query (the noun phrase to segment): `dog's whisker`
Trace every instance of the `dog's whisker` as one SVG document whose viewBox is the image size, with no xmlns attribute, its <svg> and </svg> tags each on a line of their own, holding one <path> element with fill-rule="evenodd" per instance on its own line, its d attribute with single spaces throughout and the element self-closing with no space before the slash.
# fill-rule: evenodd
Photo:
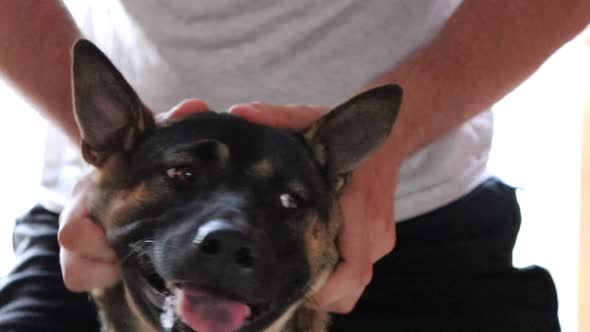
<svg viewBox="0 0 590 332">
<path fill-rule="evenodd" d="M 133 256 L 138 256 L 146 253 L 146 249 L 154 243 L 154 240 L 150 239 L 145 239 L 147 240 L 136 241 L 138 242 L 130 243 L 128 246 L 130 249 L 125 256 L 124 256 L 119 260 L 122 265 Z"/>
<path fill-rule="evenodd" d="M 172 295 L 166 297 L 160 318 L 160 322 L 163 328 L 167 331 L 171 331 L 174 326 L 176 320 L 176 316 L 174 308 L 175 297 Z"/>
</svg>

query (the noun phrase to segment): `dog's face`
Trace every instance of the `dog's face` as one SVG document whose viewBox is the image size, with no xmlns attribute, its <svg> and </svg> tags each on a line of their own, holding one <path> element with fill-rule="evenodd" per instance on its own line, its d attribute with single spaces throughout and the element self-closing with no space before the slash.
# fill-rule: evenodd
<svg viewBox="0 0 590 332">
<path fill-rule="evenodd" d="M 338 261 L 335 242 L 341 217 L 336 198 L 347 175 L 387 137 L 398 111 L 401 94 L 399 87 L 389 86 L 369 91 L 336 108 L 305 131 L 298 133 L 253 124 L 231 115 L 203 112 L 158 126 L 152 116 L 120 74 L 102 53 L 88 41 L 79 41 L 74 48 L 74 90 L 76 117 L 82 134 L 84 158 L 99 169 L 94 179 L 96 186 L 90 197 L 90 213 L 103 227 L 120 260 L 125 288 L 131 304 L 144 319 L 160 330 L 172 325 L 174 331 L 261 331 L 288 313 L 321 285 Z"/>
</svg>

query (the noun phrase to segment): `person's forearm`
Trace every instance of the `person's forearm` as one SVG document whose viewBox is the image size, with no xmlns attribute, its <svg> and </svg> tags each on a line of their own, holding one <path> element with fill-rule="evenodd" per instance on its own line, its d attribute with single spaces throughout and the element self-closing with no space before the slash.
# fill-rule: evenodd
<svg viewBox="0 0 590 332">
<path fill-rule="evenodd" d="M 470 118 L 487 109 L 531 75 L 555 50 L 582 30 L 590 20 L 590 1 L 518 0 L 505 1 L 465 0 L 436 37 L 423 48 L 411 56 L 395 70 L 377 79 L 372 86 L 388 83 L 400 83 L 405 92 L 402 108 L 386 149 L 395 152 L 393 158 L 404 159 Z"/>
<path fill-rule="evenodd" d="M 80 36 L 78 29 L 61 1 L 45 0 L 41 1 L 25 0 L 3 0 L 0 12 L 0 75 L 6 79 L 26 97 L 48 118 L 61 129 L 74 143 L 80 141 L 72 110 L 71 81 L 71 60 L 70 51 L 73 44 Z"/>
</svg>

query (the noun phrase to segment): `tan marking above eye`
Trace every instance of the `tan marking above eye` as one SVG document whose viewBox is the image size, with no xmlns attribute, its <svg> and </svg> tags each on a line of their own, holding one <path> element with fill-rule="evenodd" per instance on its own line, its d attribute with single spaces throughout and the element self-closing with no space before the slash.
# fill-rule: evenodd
<svg viewBox="0 0 590 332">
<path fill-rule="evenodd" d="M 229 147 L 225 144 L 221 142 L 217 141 L 218 143 L 216 146 L 216 151 L 218 159 L 222 165 L 225 165 L 228 161 L 230 157 L 230 152 Z"/>
<path fill-rule="evenodd" d="M 273 163 L 268 159 L 266 158 L 255 163 L 251 168 L 251 169 L 255 176 L 264 177 L 270 177 L 274 175 L 274 171 L 275 171 Z"/>
<path fill-rule="evenodd" d="M 215 139 L 202 139 L 195 142 L 193 142 L 176 146 L 173 150 L 167 151 L 164 155 L 164 161 L 169 164 L 180 164 L 184 163 L 188 164 L 199 161 L 214 162 L 222 166 L 226 165 L 230 157 L 230 148 L 224 143 Z"/>
</svg>

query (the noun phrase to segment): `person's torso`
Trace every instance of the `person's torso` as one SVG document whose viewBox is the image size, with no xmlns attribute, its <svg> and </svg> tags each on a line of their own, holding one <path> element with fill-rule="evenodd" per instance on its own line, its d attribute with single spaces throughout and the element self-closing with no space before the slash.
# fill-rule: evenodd
<svg viewBox="0 0 590 332">
<path fill-rule="evenodd" d="M 290 103 L 334 106 L 348 98 L 372 80 L 393 68 L 434 36 L 459 4 L 460 0 L 405 0 L 391 1 L 369 0 L 327 1 L 308 0 L 294 1 L 242 0 L 194 1 L 124 0 L 89 1 L 89 7 L 81 23 L 85 35 L 99 46 L 113 61 L 147 104 L 155 111 L 164 111 L 185 98 L 196 97 L 204 99 L 214 110 L 225 110 L 232 104 L 256 100 L 278 104 Z M 484 114 L 459 128 L 403 163 L 396 195 L 396 219 L 405 219 L 444 204 L 476 185 L 483 173 L 491 138 L 491 117 Z M 463 170 L 477 168 L 468 175 Z"/>
</svg>

